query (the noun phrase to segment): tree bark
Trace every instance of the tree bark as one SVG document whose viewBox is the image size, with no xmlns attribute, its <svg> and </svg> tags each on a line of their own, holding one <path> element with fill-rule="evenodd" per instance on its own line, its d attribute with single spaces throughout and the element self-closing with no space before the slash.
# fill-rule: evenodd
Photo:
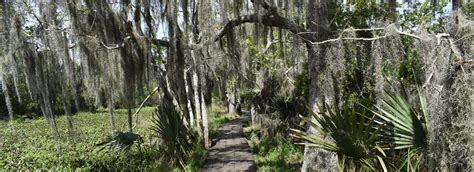
<svg viewBox="0 0 474 172">
<path fill-rule="evenodd" d="M 220 78 L 218 81 L 218 86 L 219 98 L 219 102 L 220 106 L 225 107 L 227 108 L 227 112 L 228 110 L 228 100 L 226 88 L 227 86 L 226 81 L 224 79 Z"/>
<path fill-rule="evenodd" d="M 178 10 L 178 6 L 177 2 L 173 1 L 169 1 L 166 18 L 168 19 L 169 37 L 171 38 L 169 44 L 169 54 L 167 62 L 167 76 L 169 80 L 170 84 L 180 108 L 181 108 L 182 114 L 180 115 L 184 115 L 188 113 L 188 110 L 186 105 L 187 99 L 185 89 L 184 77 L 183 75 L 184 73 L 185 59 L 182 47 L 182 33 L 178 25 L 177 16 Z"/>
<path fill-rule="evenodd" d="M 235 83 L 234 84 L 230 90 L 228 90 L 228 109 L 229 113 L 234 114 L 238 113 L 237 112 L 237 95 L 236 95 L 237 93 L 237 89 Z"/>
<path fill-rule="evenodd" d="M 6 104 L 8 112 L 10 123 L 11 124 L 13 124 L 14 117 L 13 113 L 13 109 L 10 95 L 6 81 L 6 75 L 4 74 L 2 74 L 1 78 L 0 76 L 2 86 L 2 90 L 4 94 Z"/>
<path fill-rule="evenodd" d="M 462 6 L 462 0 L 452 0 L 452 11 L 456 11 L 458 9 Z"/>
<path fill-rule="evenodd" d="M 68 135 L 70 140 L 74 140 L 75 136 L 75 134 L 73 122 L 72 114 L 70 110 L 69 100 L 66 87 L 63 78 L 63 82 L 61 86 L 62 90 L 63 104 L 63 108 L 66 114 L 66 120 L 68 131 Z"/>
<path fill-rule="evenodd" d="M 326 71 L 329 70 L 326 64 L 328 62 L 325 56 L 326 52 L 326 45 L 323 44 L 318 47 L 318 46 L 307 43 L 308 55 L 309 62 L 308 67 L 310 83 L 309 92 L 309 106 L 314 113 L 319 113 L 320 109 L 318 108 L 318 104 L 325 103 L 331 104 L 334 99 L 333 92 L 327 88 L 331 88 L 330 83 L 324 79 Z M 316 33 L 309 36 L 315 37 L 313 39 L 317 41 L 322 41 L 329 38 L 329 28 L 328 0 L 309 0 L 308 6 L 307 17 L 308 28 Z M 333 171 L 337 169 L 337 157 L 335 153 L 312 147 L 305 145 L 304 158 L 301 171 Z M 309 126 L 307 133 L 312 133 L 318 135 L 313 127 Z M 313 122 L 317 123 L 315 119 L 311 118 Z"/>
<path fill-rule="evenodd" d="M 199 136 L 202 137 L 203 137 L 203 132 L 201 126 L 202 118 L 201 114 L 202 114 L 200 97 L 199 92 L 199 86 L 198 69 L 198 63 L 197 63 L 195 55 L 194 50 L 192 51 L 193 69 L 194 67 L 192 74 L 192 84 L 194 96 L 193 95 L 194 101 L 195 112 L 196 118 L 196 127 L 198 131 Z"/>
<path fill-rule="evenodd" d="M 209 149 L 210 144 L 209 143 L 209 136 L 208 121 L 208 117 L 207 108 L 204 97 L 203 92 L 203 88 L 201 87 L 205 86 L 201 83 L 200 92 L 201 107 L 202 121 L 203 129 L 204 145 L 206 149 Z M 200 71 L 201 79 L 203 78 L 202 69 Z"/>
<path fill-rule="evenodd" d="M 127 101 L 127 124 L 128 132 L 131 132 L 129 133 L 133 132 L 133 125 L 132 112 L 131 107 L 132 109 L 132 103 L 129 101 Z"/>
<path fill-rule="evenodd" d="M 204 93 L 205 103 L 208 105 L 212 105 L 212 93 L 214 88 L 215 82 L 207 75 L 205 75 L 205 80 L 206 86 L 204 88 Z"/>
<path fill-rule="evenodd" d="M 189 110 L 188 113 L 189 113 L 190 125 L 193 129 L 195 125 L 194 122 L 194 114 L 192 108 L 192 97 L 190 88 L 189 83 L 187 77 L 187 73 L 185 70 L 184 76 L 185 88 L 187 100 L 187 106 Z"/>
<path fill-rule="evenodd" d="M 114 114 L 114 104 L 113 93 L 112 89 L 110 89 L 110 93 L 108 101 L 108 105 L 109 117 L 111 128 L 111 133 L 113 134 L 115 132 L 116 128 Z"/>
</svg>

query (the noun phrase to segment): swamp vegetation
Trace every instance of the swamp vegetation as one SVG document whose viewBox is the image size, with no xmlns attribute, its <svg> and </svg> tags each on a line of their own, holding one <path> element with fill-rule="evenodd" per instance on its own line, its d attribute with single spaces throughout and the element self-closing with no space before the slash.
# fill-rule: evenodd
<svg viewBox="0 0 474 172">
<path fill-rule="evenodd" d="M 101 170 L 199 171 L 215 141 L 219 126 L 243 114 L 251 116 L 243 130 L 259 171 L 474 171 L 474 76 L 473 35 L 474 2 L 460 0 L 386 1 L 351 0 L 135 0 L 0 0 L 0 170 L 56 170 L 60 171 Z"/>
</svg>

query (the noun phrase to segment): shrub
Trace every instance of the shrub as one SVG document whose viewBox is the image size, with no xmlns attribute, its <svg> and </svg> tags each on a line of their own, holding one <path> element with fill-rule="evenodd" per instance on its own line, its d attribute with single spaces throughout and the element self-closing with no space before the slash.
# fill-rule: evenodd
<svg viewBox="0 0 474 172">
<path fill-rule="evenodd" d="M 169 104 L 165 103 L 158 107 L 156 112 L 153 116 L 153 121 L 154 125 L 152 129 L 156 134 L 156 136 L 161 140 L 160 149 L 163 153 L 163 157 L 171 166 L 175 166 L 179 165 L 184 168 L 187 158 L 190 157 L 190 150 L 192 150 L 193 143 L 196 139 L 191 131 L 186 128 L 183 122 L 182 116 L 178 113 L 174 107 Z"/>
</svg>

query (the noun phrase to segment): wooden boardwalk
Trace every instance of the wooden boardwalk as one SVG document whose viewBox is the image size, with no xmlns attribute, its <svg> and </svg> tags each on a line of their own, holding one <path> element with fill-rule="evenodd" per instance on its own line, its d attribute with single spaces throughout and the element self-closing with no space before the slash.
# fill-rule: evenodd
<svg viewBox="0 0 474 172">
<path fill-rule="evenodd" d="M 247 141 L 243 133 L 243 124 L 250 119 L 247 115 L 242 115 L 241 117 L 228 122 L 222 125 L 218 130 L 217 138 L 213 139 L 213 144 L 209 151 L 208 157 L 207 157 L 201 170 L 201 171 L 205 172 L 212 171 L 256 171 L 256 165 L 254 159 Z"/>
</svg>

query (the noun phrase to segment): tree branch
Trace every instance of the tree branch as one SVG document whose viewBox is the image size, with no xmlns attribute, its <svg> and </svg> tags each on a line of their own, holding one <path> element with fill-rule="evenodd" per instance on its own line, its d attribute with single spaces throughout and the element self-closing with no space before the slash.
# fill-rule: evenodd
<svg viewBox="0 0 474 172">
<path fill-rule="evenodd" d="M 239 16 L 239 17 L 233 20 L 228 21 L 225 26 L 221 29 L 213 40 L 217 41 L 222 38 L 225 34 L 229 33 L 233 28 L 242 24 L 249 23 L 260 23 L 267 26 L 281 28 L 289 31 L 297 35 L 302 38 L 306 42 L 315 42 L 314 38 L 307 35 L 298 34 L 306 31 L 303 27 L 288 19 L 278 14 L 276 7 L 270 5 L 264 0 L 251 0 L 251 2 L 262 7 L 267 10 L 267 13 L 264 15 L 255 14 Z"/>
<path fill-rule="evenodd" d="M 133 40 L 137 39 L 134 37 L 128 36 L 124 38 L 122 43 L 113 45 L 107 45 L 103 42 L 100 43 L 106 48 L 109 49 L 115 49 L 119 48 L 124 47 L 126 41 L 127 42 L 129 40 Z M 144 37 L 146 39 L 150 41 L 154 44 L 160 46 L 169 47 L 169 41 L 165 40 L 152 38 Z"/>
<path fill-rule="evenodd" d="M 214 39 L 214 41 L 218 41 L 221 38 L 226 34 L 230 32 L 233 28 L 242 24 L 249 23 L 260 23 L 265 25 L 268 26 L 281 28 L 289 31 L 301 37 L 306 41 L 314 41 L 313 38 L 305 35 L 299 34 L 297 33 L 301 33 L 305 32 L 305 29 L 301 26 L 298 25 L 292 21 L 273 12 L 269 13 L 262 16 L 262 15 L 255 14 L 239 16 L 239 17 L 233 20 L 228 21 L 224 27 L 220 30 Z"/>
</svg>

